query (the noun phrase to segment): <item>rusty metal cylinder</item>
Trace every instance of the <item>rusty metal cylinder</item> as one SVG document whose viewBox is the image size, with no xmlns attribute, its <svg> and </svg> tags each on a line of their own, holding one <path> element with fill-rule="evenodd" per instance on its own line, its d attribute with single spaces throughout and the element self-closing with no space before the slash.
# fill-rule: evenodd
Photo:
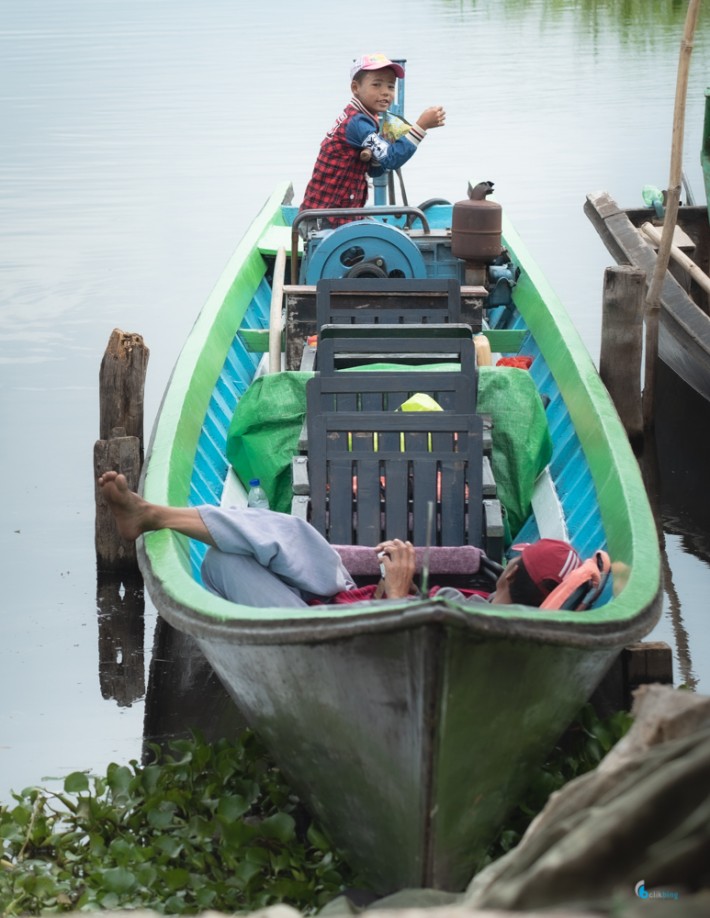
<svg viewBox="0 0 710 918">
<path fill-rule="evenodd" d="M 480 263 L 491 263 L 502 251 L 502 209 L 498 203 L 486 200 L 483 196 L 457 202 L 453 205 L 451 245 L 453 255 L 467 262 Z"/>
</svg>

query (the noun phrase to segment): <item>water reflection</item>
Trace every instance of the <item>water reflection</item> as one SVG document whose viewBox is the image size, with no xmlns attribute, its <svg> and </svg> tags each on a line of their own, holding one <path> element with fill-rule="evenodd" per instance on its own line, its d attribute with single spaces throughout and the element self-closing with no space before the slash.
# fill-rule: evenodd
<svg viewBox="0 0 710 918">
<path fill-rule="evenodd" d="M 225 688 L 219 680 L 192 637 L 173 628 L 160 618 L 156 624 L 144 718 L 144 757 L 151 754 L 150 746 L 156 744 L 165 748 L 173 738 L 187 737 L 196 730 L 208 741 L 236 736 L 246 725 Z"/>
<path fill-rule="evenodd" d="M 707 402 L 668 369 L 664 363 L 656 362 L 656 405 L 654 438 L 646 447 L 642 463 L 647 490 L 658 521 L 661 539 L 666 615 L 670 627 L 678 671 L 677 682 L 696 688 L 699 681 L 699 667 L 707 665 L 700 635 L 707 632 L 703 604 L 683 600 L 694 581 L 688 579 L 690 561 L 699 569 L 710 567 L 710 493 L 702 485 L 707 472 L 707 457 L 710 453 L 710 407 Z M 690 633 L 697 635 L 692 641 Z"/>
<path fill-rule="evenodd" d="M 145 692 L 144 627 L 144 594 L 143 581 L 139 572 L 122 575 L 99 573 L 97 577 L 98 649 L 99 680 L 102 698 L 115 700 L 119 707 L 127 707 L 142 698 Z"/>
</svg>

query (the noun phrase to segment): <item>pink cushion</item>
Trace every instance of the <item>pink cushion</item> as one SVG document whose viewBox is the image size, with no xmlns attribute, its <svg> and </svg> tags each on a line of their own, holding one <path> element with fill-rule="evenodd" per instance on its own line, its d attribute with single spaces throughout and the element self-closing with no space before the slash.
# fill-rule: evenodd
<svg viewBox="0 0 710 918">
<path fill-rule="evenodd" d="M 480 558 L 483 553 L 482 549 L 471 545 L 461 546 L 434 546 L 429 549 L 430 555 L 429 569 L 431 574 L 465 574 L 478 572 L 480 565 Z M 346 568 L 352 576 L 379 576 L 379 562 L 375 551 L 372 547 L 357 545 L 334 545 Z M 415 547 L 417 572 L 421 571 L 425 548 Z"/>
</svg>

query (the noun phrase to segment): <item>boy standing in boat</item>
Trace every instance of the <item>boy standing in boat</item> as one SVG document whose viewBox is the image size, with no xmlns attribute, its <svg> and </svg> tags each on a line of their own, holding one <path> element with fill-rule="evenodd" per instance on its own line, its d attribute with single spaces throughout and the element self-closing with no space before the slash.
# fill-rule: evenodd
<svg viewBox="0 0 710 918">
<path fill-rule="evenodd" d="M 396 170 L 409 160 L 429 129 L 445 125 L 445 110 L 440 106 L 433 106 L 426 109 L 406 133 L 390 143 L 380 132 L 379 118 L 385 114 L 394 101 L 397 78 L 404 78 L 404 69 L 381 54 L 369 54 L 357 59 L 351 70 L 351 100 L 323 140 L 300 210 L 364 207 L 368 196 L 368 176 L 377 176 L 388 170 Z M 321 222 L 323 226 L 339 226 L 356 217 L 331 217 Z"/>
</svg>

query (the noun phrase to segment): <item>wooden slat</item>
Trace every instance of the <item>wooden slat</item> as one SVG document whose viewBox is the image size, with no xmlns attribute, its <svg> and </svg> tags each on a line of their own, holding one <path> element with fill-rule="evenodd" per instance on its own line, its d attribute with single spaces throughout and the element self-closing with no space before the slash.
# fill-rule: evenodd
<svg viewBox="0 0 710 918">
<path fill-rule="evenodd" d="M 360 367 L 373 362 L 394 362 L 414 365 L 443 362 L 453 362 L 471 379 L 475 378 L 475 350 L 469 326 L 451 323 L 420 326 L 375 325 L 365 324 L 354 326 L 324 326 L 321 330 L 316 359 L 316 368 L 322 374 L 331 374 L 346 367 Z M 475 411 L 475 401 L 470 408 Z"/>
</svg>

